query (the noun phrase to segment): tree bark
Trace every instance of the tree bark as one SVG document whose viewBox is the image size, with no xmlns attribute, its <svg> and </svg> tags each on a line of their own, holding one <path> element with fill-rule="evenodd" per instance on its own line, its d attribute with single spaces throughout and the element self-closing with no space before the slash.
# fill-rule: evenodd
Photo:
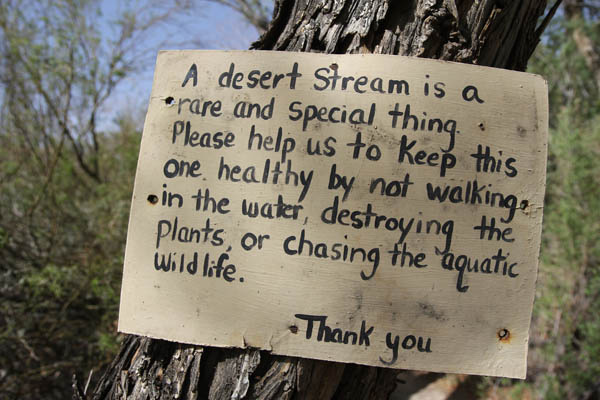
<svg viewBox="0 0 600 400">
<path fill-rule="evenodd" d="M 267 32 L 252 46 L 256 49 L 337 53 L 381 53 L 433 58 L 523 71 L 541 33 L 536 27 L 538 19 L 544 12 L 546 1 L 530 0 L 423 0 L 403 1 L 381 0 L 276 0 L 273 19 Z M 103 376 L 92 394 L 93 399 L 161 399 L 174 398 L 205 399 L 386 399 L 395 388 L 396 370 L 272 355 L 268 352 L 249 349 L 223 349 L 181 344 L 128 335 L 120 352 Z"/>
</svg>

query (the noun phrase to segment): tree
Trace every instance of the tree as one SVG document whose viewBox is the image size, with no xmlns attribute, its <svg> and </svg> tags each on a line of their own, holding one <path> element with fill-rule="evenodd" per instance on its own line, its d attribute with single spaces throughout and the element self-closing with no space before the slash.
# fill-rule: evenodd
<svg viewBox="0 0 600 400">
<path fill-rule="evenodd" d="M 175 1 L 164 7 L 160 1 L 146 2 L 143 9 L 127 8 L 110 23 L 111 36 L 101 30 L 109 17 L 102 17 L 100 0 L 1 0 L 0 5 L 0 261 L 0 397 L 11 399 L 63 398 L 70 389 L 71 371 L 77 368 L 91 369 L 100 363 L 108 363 L 118 348 L 112 326 L 117 314 L 118 289 L 132 182 L 140 136 L 131 117 L 119 115 L 118 127 L 108 129 L 106 108 L 119 84 L 153 57 L 140 40 L 179 8 Z"/>
<path fill-rule="evenodd" d="M 273 20 L 267 30 L 252 48 L 264 50 L 307 51 L 334 53 L 368 53 L 397 54 L 431 58 L 519 70 L 524 70 L 552 13 L 537 26 L 545 8 L 545 1 L 528 0 L 509 2 L 490 0 L 454 2 L 450 0 L 399 2 L 380 0 L 343 0 L 339 1 L 293 0 L 279 0 L 275 3 Z M 291 398 L 314 399 L 342 398 L 353 399 L 386 399 L 395 387 L 396 370 L 280 356 L 251 349 L 221 349 L 180 344 L 129 335 L 123 342 L 120 353 L 105 373 L 92 395 L 94 399 L 115 398 L 140 399 L 175 398 L 204 398 L 215 399 L 234 398 L 287 399 Z M 76 388 L 78 397 L 84 397 L 80 389 Z"/>
</svg>

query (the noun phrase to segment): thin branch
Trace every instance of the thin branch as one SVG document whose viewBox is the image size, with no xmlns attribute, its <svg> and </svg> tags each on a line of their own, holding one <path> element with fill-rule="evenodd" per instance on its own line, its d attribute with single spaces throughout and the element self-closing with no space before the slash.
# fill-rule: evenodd
<svg viewBox="0 0 600 400">
<path fill-rule="evenodd" d="M 538 28 L 536 29 L 534 34 L 536 38 L 536 46 L 539 41 L 543 33 L 556 13 L 558 9 L 562 2 L 562 0 L 557 0 L 544 18 L 542 22 Z"/>
<path fill-rule="evenodd" d="M 563 0 L 556 0 L 556 1 L 547 14 L 538 28 L 537 27 L 534 33 L 534 37 L 531 42 L 531 47 L 529 51 L 529 58 L 533 53 L 535 49 L 539 43 L 541 39 L 541 37 L 544 32 L 557 11 Z"/>
</svg>

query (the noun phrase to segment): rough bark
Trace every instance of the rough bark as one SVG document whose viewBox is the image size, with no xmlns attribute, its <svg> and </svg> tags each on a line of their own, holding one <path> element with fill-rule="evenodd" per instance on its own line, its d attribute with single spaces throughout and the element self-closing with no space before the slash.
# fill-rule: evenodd
<svg viewBox="0 0 600 400">
<path fill-rule="evenodd" d="M 277 2 L 271 27 L 252 48 L 256 49 L 337 53 L 368 53 L 395 54 L 431 58 L 518 70 L 524 70 L 531 54 L 538 42 L 540 33 L 536 29 L 538 19 L 544 12 L 546 1 L 532 0 L 513 1 L 507 0 L 417 0 L 410 1 L 356 0 L 282 0 Z"/>
<path fill-rule="evenodd" d="M 102 377 L 91 398 L 96 399 L 288 399 L 316 400 L 333 398 L 342 399 L 386 399 L 395 387 L 395 370 L 271 355 L 267 352 L 250 349 L 221 349 L 181 344 L 128 335 L 118 355 Z"/>
<path fill-rule="evenodd" d="M 545 1 L 531 0 L 416 0 L 410 1 L 370 0 L 279 0 L 275 4 L 274 17 L 267 32 L 252 47 L 256 49 L 340 53 L 379 53 L 408 55 L 520 70 L 524 70 L 528 59 L 539 39 L 538 20 L 545 8 Z M 267 352 L 250 349 L 221 349 L 181 344 L 130 336 L 123 343 L 120 353 L 106 372 L 92 394 L 93 399 L 161 399 L 174 398 L 205 399 L 386 399 L 395 388 L 396 370 L 272 355 Z"/>
</svg>

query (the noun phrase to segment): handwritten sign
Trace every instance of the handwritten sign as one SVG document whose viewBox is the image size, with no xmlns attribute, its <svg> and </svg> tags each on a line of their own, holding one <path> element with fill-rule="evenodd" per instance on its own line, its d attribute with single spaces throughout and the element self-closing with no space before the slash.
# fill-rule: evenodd
<svg viewBox="0 0 600 400">
<path fill-rule="evenodd" d="M 125 260 L 119 324 L 119 331 L 182 342 L 221 347 L 259 348 L 278 354 L 387 367 L 524 378 L 531 313 L 537 272 L 544 195 L 547 137 L 547 86 L 539 76 L 490 68 L 397 56 L 312 54 L 265 52 L 166 51 L 158 56 L 151 99 L 144 129 L 132 205 Z"/>
</svg>

